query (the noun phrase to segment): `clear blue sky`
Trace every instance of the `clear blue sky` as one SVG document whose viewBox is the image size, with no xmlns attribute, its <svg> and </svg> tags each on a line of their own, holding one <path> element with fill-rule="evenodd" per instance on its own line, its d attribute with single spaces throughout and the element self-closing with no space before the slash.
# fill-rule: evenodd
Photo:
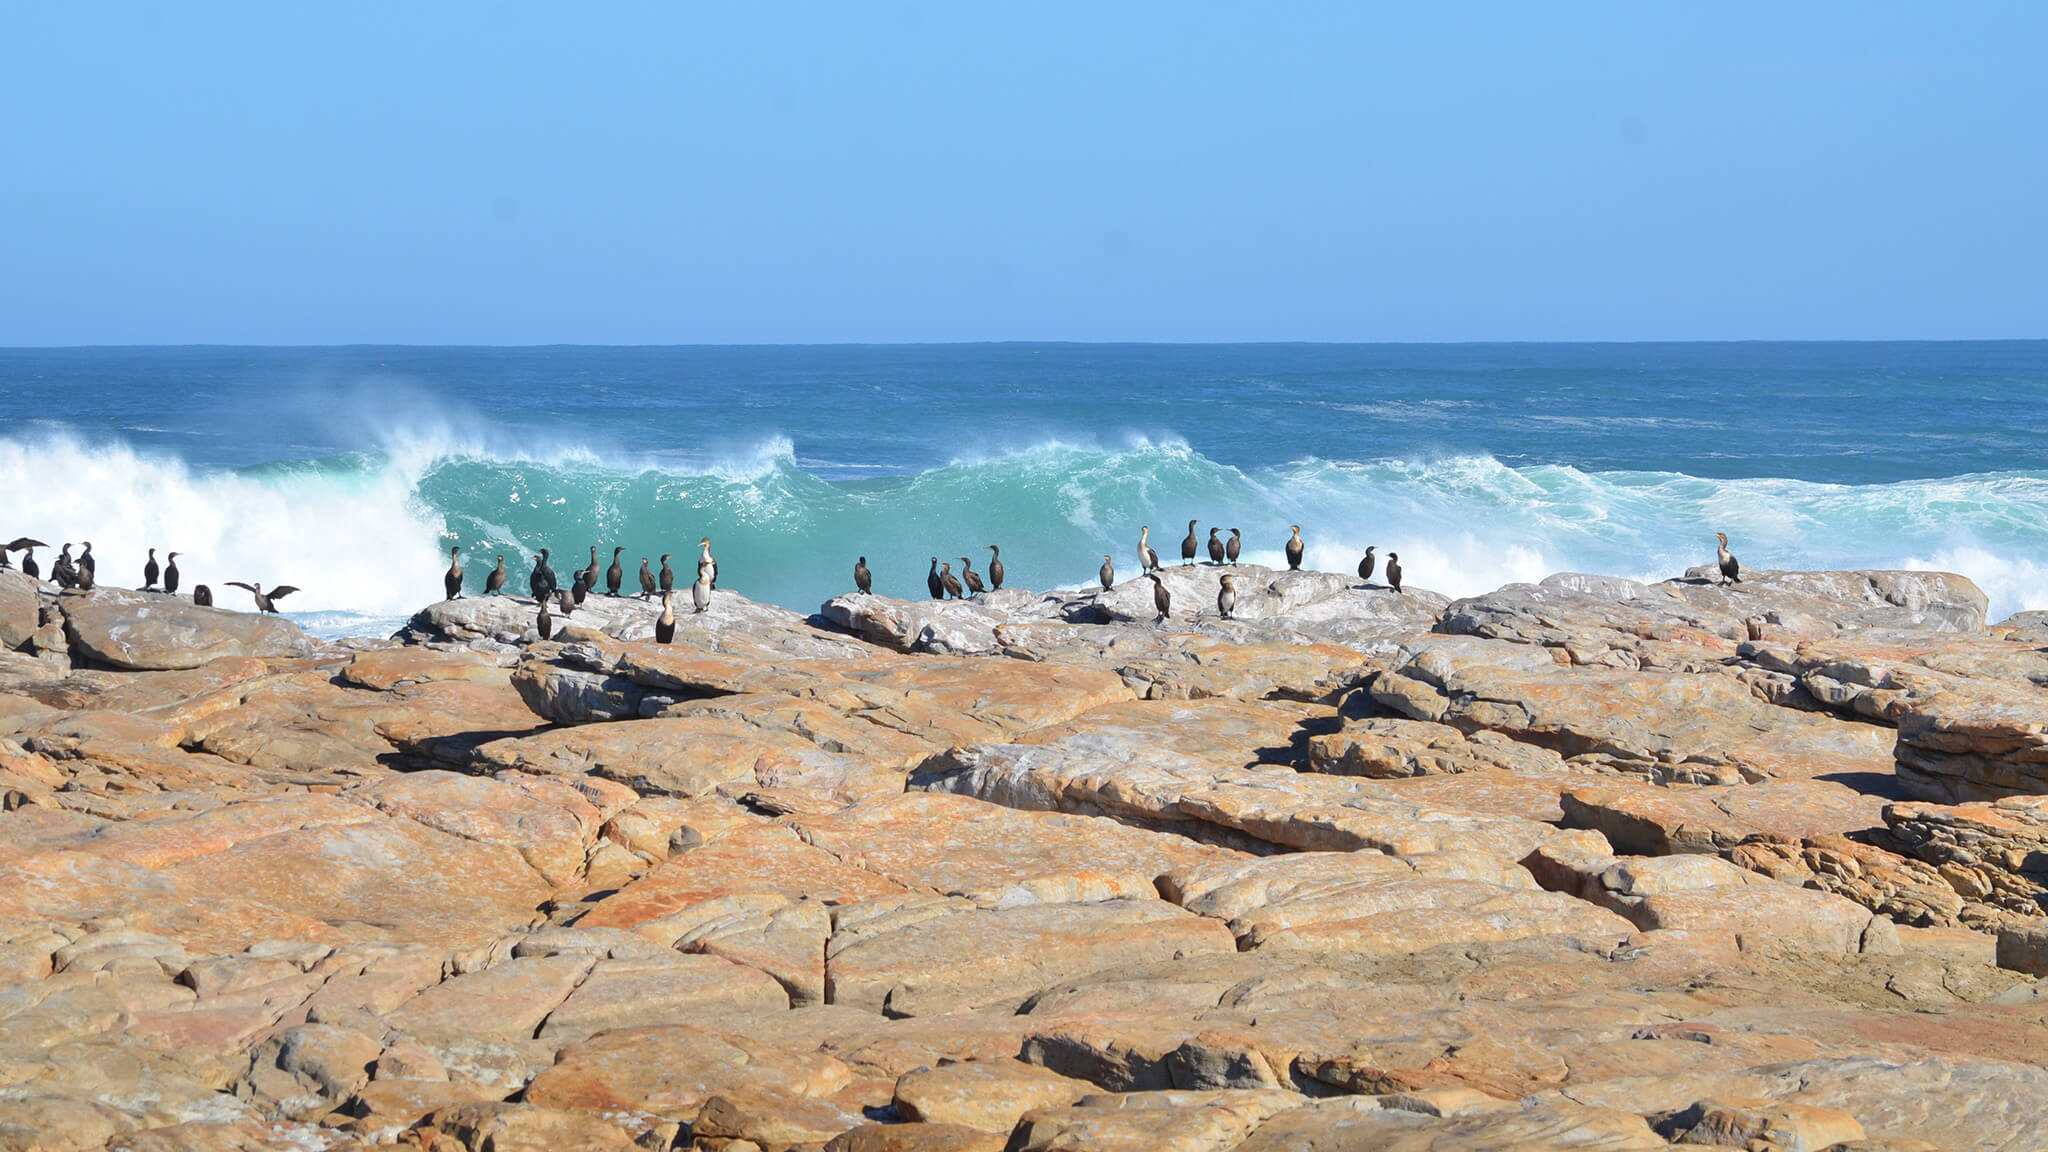
<svg viewBox="0 0 2048 1152">
<path fill-rule="evenodd" d="M 0 345 L 140 343 L 715 343 L 1039 339 L 1160 341 L 2048 337 L 2048 8 L 2038 4 L 1409 5 L 1319 4 L 265 4 L 7 4 L 0 24 Z"/>
</svg>

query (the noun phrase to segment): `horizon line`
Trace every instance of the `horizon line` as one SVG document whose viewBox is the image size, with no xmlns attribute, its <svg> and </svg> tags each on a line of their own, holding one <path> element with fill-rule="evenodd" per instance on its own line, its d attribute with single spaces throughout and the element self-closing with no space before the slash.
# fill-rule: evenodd
<svg viewBox="0 0 2048 1152">
<path fill-rule="evenodd" d="M 2008 337 L 1794 338 L 1598 339 L 1354 340 L 1214 340 L 1208 341 L 1024 339 L 936 341 L 843 341 L 618 343 L 563 341 L 501 344 L 464 342 L 434 343 L 355 341 L 336 343 L 242 343 L 224 342 L 68 344 L 0 344 L 0 352 L 243 349 L 276 350 L 401 348 L 406 349 L 481 349 L 506 350 L 581 349 L 955 348 L 1036 346 L 1047 347 L 1145 347 L 1168 348 L 1276 347 L 1502 347 L 1649 346 L 2007 344 L 2048 343 L 2048 336 Z"/>
</svg>

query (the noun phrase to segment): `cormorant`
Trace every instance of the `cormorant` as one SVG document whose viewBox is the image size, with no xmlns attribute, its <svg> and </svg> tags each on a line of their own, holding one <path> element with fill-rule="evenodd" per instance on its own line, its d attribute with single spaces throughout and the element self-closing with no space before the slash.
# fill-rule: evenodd
<svg viewBox="0 0 2048 1152">
<path fill-rule="evenodd" d="M 1162 620 L 1170 618 L 1171 594 L 1157 573 L 1153 572 L 1145 575 L 1154 582 L 1154 600 L 1158 615 L 1157 619 Z"/>
<path fill-rule="evenodd" d="M 1738 560 L 1728 549 L 1726 534 L 1717 532 L 1717 560 L 1723 583 L 1740 582 L 1739 574 L 1740 568 Z"/>
<path fill-rule="evenodd" d="M 274 587 L 266 593 L 258 583 L 233 582 L 227 582 L 227 586 L 243 588 L 252 592 L 257 609 L 263 613 L 278 614 L 274 602 L 300 589 L 287 585 Z"/>
</svg>

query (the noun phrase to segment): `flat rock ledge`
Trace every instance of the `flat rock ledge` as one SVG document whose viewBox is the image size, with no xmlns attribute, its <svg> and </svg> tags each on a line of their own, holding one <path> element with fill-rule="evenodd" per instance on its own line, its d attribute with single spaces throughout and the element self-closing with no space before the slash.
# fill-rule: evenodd
<svg viewBox="0 0 2048 1152">
<path fill-rule="evenodd" d="M 1982 594 L 1960 576 L 1921 572 L 1757 572 L 1725 587 L 1706 569 L 1655 585 L 1571 572 L 1457 601 L 1324 573 L 1169 565 L 1173 615 L 1158 619 L 1150 583 L 939 602 L 841 595 L 809 617 L 725 591 L 655 644 L 655 601 L 592 595 L 541 642 L 526 597 L 470 597 L 428 605 L 393 639 L 315 642 L 284 620 L 115 589 L 69 595 L 9 572 L 0 586 L 0 1149 L 237 1152 L 394 1147 L 422 1152 L 617 1149 L 797 1152 L 1655 1149 L 1677 1146 L 1848 1151 L 2048 1148 L 2048 627 L 2035 613 L 1987 625 Z M 1238 584 L 1230 619 L 1215 604 L 1224 573 Z"/>
</svg>

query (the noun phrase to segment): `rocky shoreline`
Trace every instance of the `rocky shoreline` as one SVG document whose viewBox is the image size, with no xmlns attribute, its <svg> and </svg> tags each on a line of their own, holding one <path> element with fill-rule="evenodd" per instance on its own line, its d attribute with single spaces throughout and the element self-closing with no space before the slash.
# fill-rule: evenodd
<svg viewBox="0 0 2048 1152">
<path fill-rule="evenodd" d="M 1151 585 L 940 602 L 843 595 L 808 617 L 722 590 L 657 646 L 654 603 L 594 596 L 541 642 L 524 598 L 466 598 L 427 606 L 392 640 L 317 641 L 287 622 L 134 591 L 67 593 L 0 571 L 0 1150 L 614 1149 L 1051 1150 L 1645 1150 L 1680 1143 L 1767 1151 L 2048 1148 L 2048 612 L 1987 624 L 1984 595 L 1962 576 L 1925 572 L 1755 572 L 1726 587 L 1706 568 L 1657 585 L 1572 573 L 1460 600 L 1242 564 L 1233 619 L 1215 614 L 1216 567 L 1166 568 L 1176 616 L 1155 623 Z"/>
</svg>

